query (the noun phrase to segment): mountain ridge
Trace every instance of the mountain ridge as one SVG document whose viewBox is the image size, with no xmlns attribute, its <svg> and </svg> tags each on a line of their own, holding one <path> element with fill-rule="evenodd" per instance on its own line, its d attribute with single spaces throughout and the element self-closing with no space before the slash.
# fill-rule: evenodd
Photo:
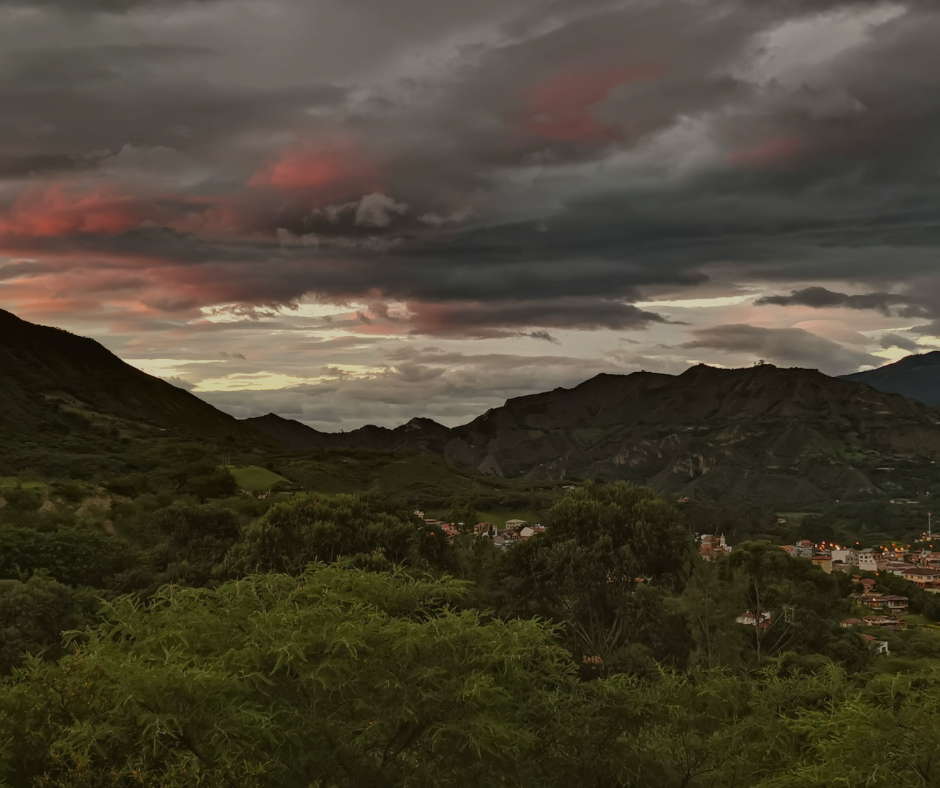
<svg viewBox="0 0 940 788">
<path fill-rule="evenodd" d="M 841 376 L 843 380 L 865 383 L 885 392 L 897 393 L 930 405 L 940 405 L 940 351 L 932 351 L 921 354 L 913 354 L 890 364 L 877 368 Z"/>
<path fill-rule="evenodd" d="M 770 504 L 791 512 L 837 500 L 862 500 L 887 495 L 912 498 L 936 481 L 940 447 L 940 411 L 915 400 L 854 381 L 829 377 L 816 370 L 765 365 L 729 370 L 698 364 L 677 375 L 648 372 L 601 374 L 574 386 L 514 398 L 453 429 L 419 416 L 393 429 L 371 425 L 344 433 L 326 433 L 273 414 L 240 422 L 186 391 L 129 366 L 97 342 L 57 329 L 32 324 L 0 309 L 0 393 L 6 407 L 0 410 L 0 447 L 21 465 L 43 452 L 56 456 L 65 470 L 96 452 L 98 457 L 117 457 L 129 437 L 159 438 L 162 434 L 212 444 L 303 451 L 362 449 L 434 453 L 458 468 L 505 477 L 552 481 L 593 478 L 648 484 L 664 495 Z"/>
<path fill-rule="evenodd" d="M 909 481 L 877 468 L 930 465 L 940 454 L 940 412 L 914 400 L 811 370 L 763 365 L 729 371 L 701 364 L 675 376 L 643 371 L 622 376 L 605 372 L 576 386 L 514 398 L 463 425 L 448 429 L 436 424 L 428 435 L 418 426 L 388 429 L 371 426 L 345 433 L 321 433 L 303 425 L 319 442 L 318 448 L 365 448 L 430 451 L 459 467 L 510 478 L 558 479 L 595 477 L 647 484 L 664 493 L 712 498 L 725 495 L 737 501 L 773 500 L 793 506 L 811 506 L 827 500 L 858 499 L 904 490 Z"/>
</svg>

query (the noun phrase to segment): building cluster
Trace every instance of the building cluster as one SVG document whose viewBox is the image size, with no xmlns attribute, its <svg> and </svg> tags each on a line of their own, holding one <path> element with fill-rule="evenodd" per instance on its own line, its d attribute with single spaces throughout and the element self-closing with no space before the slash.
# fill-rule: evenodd
<svg viewBox="0 0 940 788">
<path fill-rule="evenodd" d="M 710 561 L 721 555 L 725 555 L 730 554 L 731 548 L 727 545 L 724 535 L 718 535 L 706 534 L 700 537 L 699 553 L 702 558 Z"/>
<path fill-rule="evenodd" d="M 424 512 L 416 509 L 415 514 L 422 518 L 426 524 L 438 528 L 447 535 L 450 540 L 463 533 L 472 533 L 479 537 L 491 539 L 495 546 L 502 548 L 528 540 L 539 532 L 544 531 L 544 527 L 538 524 L 531 525 L 526 521 L 518 519 L 507 520 L 502 526 L 492 522 L 479 522 L 468 528 L 464 523 L 451 523 L 432 518 L 424 517 Z"/>
<path fill-rule="evenodd" d="M 940 553 L 925 551 L 882 550 L 847 548 L 832 544 L 817 545 L 808 540 L 801 540 L 781 548 L 792 556 L 810 560 L 824 572 L 842 571 L 850 573 L 863 571 L 891 573 L 917 585 L 929 593 L 940 593 Z M 864 589 L 852 597 L 858 605 L 869 609 L 871 613 L 865 616 L 848 618 L 840 622 L 843 628 L 868 628 L 885 632 L 897 632 L 908 628 L 903 617 L 909 613 L 909 597 L 874 592 L 876 581 L 853 573 L 853 580 Z M 714 560 L 717 556 L 730 554 L 731 550 L 724 537 L 708 534 L 699 537 L 699 553 L 704 560 Z M 738 624 L 763 630 L 771 629 L 776 622 L 769 611 L 754 612 L 747 609 L 735 619 Z M 877 653 L 888 654 L 888 642 L 871 634 L 859 633 Z"/>
<path fill-rule="evenodd" d="M 930 593 L 940 593 L 940 553 L 926 551 L 884 550 L 848 548 L 824 543 L 817 545 L 808 540 L 801 540 L 795 544 L 781 547 L 791 555 L 809 559 L 827 573 L 838 571 L 850 572 L 857 570 L 872 572 L 885 572 L 896 575 L 919 586 Z"/>
</svg>

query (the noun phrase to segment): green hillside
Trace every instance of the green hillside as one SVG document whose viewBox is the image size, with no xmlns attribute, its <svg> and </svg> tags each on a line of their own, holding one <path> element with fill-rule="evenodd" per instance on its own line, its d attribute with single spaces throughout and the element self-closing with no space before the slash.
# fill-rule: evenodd
<svg viewBox="0 0 940 788">
<path fill-rule="evenodd" d="M 145 444 L 171 440 L 198 441 L 208 447 L 223 446 L 229 451 L 275 446 L 272 440 L 186 391 L 129 366 L 97 342 L 59 329 L 30 324 L 0 309 L 0 449 L 0 475 L 14 475 L 28 467 L 49 476 L 121 472 L 129 466 L 124 456 Z"/>
<path fill-rule="evenodd" d="M 483 475 L 455 467 L 436 455 L 413 452 L 388 452 L 361 450 L 332 450 L 318 453 L 311 452 L 287 458 L 279 468 L 279 472 L 307 490 L 331 494 L 340 493 L 367 492 L 404 499 L 413 505 L 427 509 L 449 507 L 455 498 L 473 497 L 480 511 L 510 510 L 538 511 L 551 505 L 563 494 L 558 482 L 526 479 L 512 480 Z"/>
<path fill-rule="evenodd" d="M 290 485 L 289 480 L 265 468 L 254 465 L 242 468 L 229 468 L 230 473 L 234 476 L 239 489 L 251 491 L 262 491 L 269 490 L 279 484 Z"/>
</svg>

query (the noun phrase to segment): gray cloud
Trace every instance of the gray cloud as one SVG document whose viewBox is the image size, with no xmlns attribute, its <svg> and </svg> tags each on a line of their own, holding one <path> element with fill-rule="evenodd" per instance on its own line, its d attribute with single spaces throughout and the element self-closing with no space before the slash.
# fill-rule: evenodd
<svg viewBox="0 0 940 788">
<path fill-rule="evenodd" d="M 896 347 L 914 353 L 920 353 L 924 348 L 916 341 L 895 333 L 886 333 L 880 337 L 879 343 L 882 348 L 887 349 Z"/>
<path fill-rule="evenodd" d="M 452 426 L 467 422 L 492 407 L 500 406 L 509 398 L 544 391 L 548 379 L 555 385 L 571 387 L 601 372 L 631 371 L 609 361 L 552 355 L 475 354 L 449 351 L 431 347 L 421 348 L 407 347 L 389 354 L 387 369 L 371 378 L 341 377 L 326 381 L 274 391 L 207 392 L 199 395 L 213 404 L 241 417 L 261 415 L 272 411 L 328 431 L 353 428 L 369 423 L 392 427 L 399 426 L 419 414 Z"/>
<path fill-rule="evenodd" d="M 879 292 L 856 295 L 834 292 L 822 287 L 815 286 L 793 291 L 787 296 L 780 295 L 764 296 L 755 301 L 755 305 L 804 306 L 816 308 L 843 307 L 853 309 L 872 309 L 888 316 L 891 312 L 891 307 L 909 302 L 910 298 L 904 295 Z"/>
<path fill-rule="evenodd" d="M 691 332 L 694 339 L 681 346 L 687 350 L 712 350 L 752 357 L 752 361 L 762 358 L 772 362 L 820 369 L 831 374 L 839 374 L 855 370 L 862 365 L 878 365 L 884 360 L 798 328 L 783 328 L 777 329 L 757 327 L 746 324 L 729 324 L 700 329 Z"/>
<path fill-rule="evenodd" d="M 409 320 L 413 333 L 442 336 L 497 337 L 519 336 L 521 328 L 536 326 L 544 327 L 524 335 L 552 342 L 554 338 L 544 328 L 607 329 L 619 331 L 641 329 L 651 324 L 668 322 L 663 316 L 617 301 L 571 298 L 558 298 L 544 301 L 525 300 L 481 303 L 457 303 L 430 305 L 419 303 L 411 305 L 412 314 Z"/>
<path fill-rule="evenodd" d="M 218 2 L 221 0 L 0 0 L 0 9 L 5 8 L 39 9 L 73 13 L 124 13 L 133 9 L 150 8 L 169 8 L 202 3 Z"/>
</svg>

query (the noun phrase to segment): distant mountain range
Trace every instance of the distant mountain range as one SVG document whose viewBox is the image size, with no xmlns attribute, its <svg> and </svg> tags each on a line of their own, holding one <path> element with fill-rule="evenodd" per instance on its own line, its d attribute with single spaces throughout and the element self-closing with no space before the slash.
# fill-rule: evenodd
<svg viewBox="0 0 940 788">
<path fill-rule="evenodd" d="M 273 414 L 240 422 L 187 392 L 129 366 L 95 342 L 61 330 L 29 324 L 0 309 L 0 449 L 19 460 L 35 451 L 63 451 L 63 464 L 86 452 L 108 452 L 127 436 L 170 434 L 197 440 L 300 451 L 363 449 L 436 453 L 459 468 L 506 477 L 562 480 L 595 477 L 644 483 L 673 496 L 771 504 L 789 512 L 830 501 L 905 494 L 934 480 L 940 455 L 940 411 L 916 400 L 851 380 L 828 377 L 815 370 L 778 368 L 768 365 L 731 370 L 698 365 L 677 376 L 644 372 L 622 375 L 602 374 L 574 387 L 514 399 L 455 429 L 418 417 L 395 429 L 369 426 L 343 433 L 325 433 Z M 938 353 L 904 360 L 917 370 L 937 363 Z M 896 380 L 897 371 L 883 374 Z"/>
<path fill-rule="evenodd" d="M 923 354 L 910 355 L 894 363 L 874 369 L 843 376 L 843 379 L 868 384 L 882 391 L 896 393 L 915 399 L 930 405 L 940 405 L 940 351 L 933 351 Z"/>
<path fill-rule="evenodd" d="M 505 476 L 560 479 L 594 477 L 629 480 L 682 496 L 773 503 L 795 509 L 837 499 L 860 499 L 882 491 L 905 490 L 918 473 L 934 473 L 933 459 L 940 456 L 940 413 L 920 402 L 806 369 L 782 369 L 767 365 L 730 371 L 698 365 L 677 376 L 643 372 L 626 375 L 602 374 L 575 387 L 512 399 L 465 425 L 450 429 L 429 420 L 416 419 L 392 431 L 371 426 L 349 432 L 328 434 L 273 415 L 249 420 L 260 430 L 297 449 L 337 447 L 433 451 L 459 467 Z"/>
</svg>

